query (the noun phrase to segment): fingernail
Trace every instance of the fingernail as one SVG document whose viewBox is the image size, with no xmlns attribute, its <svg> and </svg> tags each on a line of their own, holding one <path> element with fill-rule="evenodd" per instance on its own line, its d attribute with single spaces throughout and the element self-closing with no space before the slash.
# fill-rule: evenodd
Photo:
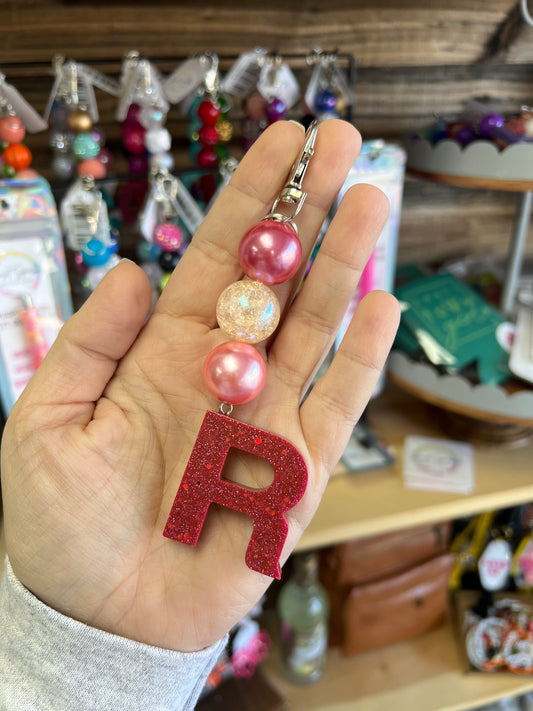
<svg viewBox="0 0 533 711">
<path fill-rule="evenodd" d="M 287 122 L 289 122 L 297 126 L 305 133 L 305 127 L 299 122 L 295 120 L 291 119 Z"/>
</svg>

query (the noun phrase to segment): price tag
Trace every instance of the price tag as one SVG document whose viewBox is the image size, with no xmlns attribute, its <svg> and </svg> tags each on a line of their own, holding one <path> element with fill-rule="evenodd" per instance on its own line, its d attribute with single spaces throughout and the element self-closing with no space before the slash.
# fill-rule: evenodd
<svg viewBox="0 0 533 711">
<path fill-rule="evenodd" d="M 203 57 L 193 57 L 188 59 L 176 68 L 166 79 L 163 83 L 163 90 L 168 100 L 172 103 L 178 103 L 197 90 L 205 80 L 206 72 L 206 64 Z"/>
<path fill-rule="evenodd" d="M 270 100 L 273 98 L 279 98 L 285 104 L 288 109 L 294 105 L 300 96 L 300 91 L 298 82 L 289 66 L 284 62 L 279 63 L 275 60 L 272 62 L 266 62 L 261 70 L 257 88 L 266 100 Z"/>
<path fill-rule="evenodd" d="M 3 74 L 0 74 L 0 100 L 3 100 L 9 112 L 11 109 L 22 122 L 26 130 L 30 133 L 35 133 L 47 129 L 47 123 L 22 96 L 15 87 L 7 83 Z"/>
<path fill-rule="evenodd" d="M 227 73 L 221 83 L 222 90 L 227 93 L 242 99 L 246 97 L 252 93 L 257 85 L 261 69 L 261 63 L 266 56 L 266 50 L 261 48 L 257 48 L 252 51 L 241 54 L 231 68 Z"/>
</svg>

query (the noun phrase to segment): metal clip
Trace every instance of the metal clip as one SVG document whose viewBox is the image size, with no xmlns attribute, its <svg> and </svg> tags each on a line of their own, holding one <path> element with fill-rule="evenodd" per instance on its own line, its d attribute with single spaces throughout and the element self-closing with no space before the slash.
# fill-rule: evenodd
<svg viewBox="0 0 533 711">
<path fill-rule="evenodd" d="M 284 222 L 289 222 L 297 233 L 297 229 L 294 219 L 300 212 L 308 194 L 302 190 L 302 183 L 310 160 L 314 153 L 314 146 L 316 139 L 318 127 L 318 123 L 315 119 L 310 125 L 306 132 L 304 145 L 299 155 L 292 168 L 287 182 L 276 199 L 269 213 L 264 219 L 269 219 Z M 290 204 L 296 206 L 292 215 L 288 216 L 281 214 L 276 211 L 280 203 Z"/>
</svg>

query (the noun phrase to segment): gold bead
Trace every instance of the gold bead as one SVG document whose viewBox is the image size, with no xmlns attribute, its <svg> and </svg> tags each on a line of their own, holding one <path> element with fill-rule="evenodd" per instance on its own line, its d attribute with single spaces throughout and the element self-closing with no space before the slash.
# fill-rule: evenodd
<svg viewBox="0 0 533 711">
<path fill-rule="evenodd" d="M 67 124 L 69 129 L 74 133 L 81 133 L 90 131 L 94 125 L 89 112 L 83 109 L 75 109 L 70 112 L 67 118 Z"/>
<path fill-rule="evenodd" d="M 226 143 L 231 141 L 233 133 L 233 126 L 228 120 L 224 120 L 219 122 L 216 126 L 220 142 Z"/>
</svg>

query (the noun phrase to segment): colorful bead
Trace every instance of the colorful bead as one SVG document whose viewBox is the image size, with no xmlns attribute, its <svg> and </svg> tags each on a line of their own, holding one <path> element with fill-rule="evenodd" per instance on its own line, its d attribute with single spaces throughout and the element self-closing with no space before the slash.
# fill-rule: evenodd
<svg viewBox="0 0 533 711">
<path fill-rule="evenodd" d="M 204 100 L 199 105 L 197 111 L 197 115 L 203 125 L 210 126 L 215 126 L 220 117 L 221 113 L 219 106 L 211 101 L 209 100 Z"/>
<path fill-rule="evenodd" d="M 271 123 L 281 120 L 286 116 L 287 112 L 287 107 L 285 103 L 280 99 L 274 97 L 268 101 L 265 107 L 265 113 L 270 124 Z"/>
<path fill-rule="evenodd" d="M 23 122 L 17 116 L 8 114 L 0 118 L 0 142 L 8 144 L 15 143 L 19 143 L 23 141 L 26 133 Z"/>
<path fill-rule="evenodd" d="M 246 113 L 249 117 L 258 121 L 265 118 L 265 100 L 259 92 L 255 92 L 246 100 L 245 105 L 245 109 Z"/>
<path fill-rule="evenodd" d="M 66 120 L 67 128 L 74 133 L 85 133 L 90 131 L 93 126 L 93 121 L 88 111 L 79 108 L 71 111 L 68 115 Z"/>
<path fill-rule="evenodd" d="M 252 279 L 268 285 L 279 284 L 291 278 L 297 271 L 300 265 L 302 256 L 302 250 L 300 242 L 293 228 L 287 223 L 271 220 L 265 220 L 251 227 L 242 238 L 239 248 L 239 260 L 245 274 Z"/>
<path fill-rule="evenodd" d="M 232 140 L 233 134 L 233 126 L 231 122 L 227 120 L 223 120 L 218 122 L 216 127 L 218 135 L 220 142 L 227 143 Z"/>
<path fill-rule="evenodd" d="M 164 223 L 156 226 L 153 236 L 154 243 L 164 252 L 176 252 L 182 247 L 184 240 L 183 232 L 178 225 L 170 223 Z"/>
<path fill-rule="evenodd" d="M 144 138 L 146 148 L 150 153 L 155 154 L 169 151 L 171 146 L 171 136 L 168 130 L 164 128 L 156 128 L 146 131 Z"/>
<path fill-rule="evenodd" d="M 280 307 L 276 296 L 267 286 L 257 281 L 244 280 L 232 284 L 223 291 L 218 300 L 216 308 L 217 321 L 221 329 L 233 339 L 247 343 L 257 343 L 269 337 L 274 331 L 279 323 L 280 313 Z"/>
<path fill-rule="evenodd" d="M 213 126 L 202 126 L 198 131 L 198 139 L 202 146 L 214 146 L 218 143 L 219 139 L 219 134 L 217 129 Z"/>
<path fill-rule="evenodd" d="M 84 246 L 81 251 L 84 264 L 89 267 L 99 267 L 105 265 L 108 261 L 111 255 L 111 254 L 107 246 L 100 240 L 92 237 Z"/>
<path fill-rule="evenodd" d="M 337 98 L 334 93 L 330 91 L 325 90 L 318 93 L 315 98 L 315 108 L 317 112 L 322 113 L 330 113 L 335 111 L 337 102 Z"/>
<path fill-rule="evenodd" d="M 142 154 L 145 152 L 145 142 L 144 142 L 146 130 L 139 124 L 131 121 L 125 121 L 122 125 L 121 130 L 123 143 L 127 151 L 135 155 Z"/>
<path fill-rule="evenodd" d="M 211 147 L 205 146 L 197 153 L 196 158 L 196 162 L 199 168 L 210 168 L 215 167 L 218 163 L 219 158 L 216 151 Z"/>
<path fill-rule="evenodd" d="M 61 179 L 65 179 L 70 177 L 73 171 L 74 166 L 74 162 L 70 156 L 66 155 L 59 154 L 54 157 L 52 161 L 52 169 L 55 175 Z"/>
<path fill-rule="evenodd" d="M 234 405 L 243 404 L 252 400 L 260 393 L 264 386 L 266 379 L 266 365 L 262 357 L 256 349 L 245 343 L 233 341 L 219 345 L 208 355 L 203 367 L 203 378 L 207 389 L 217 400 Z"/>
<path fill-rule="evenodd" d="M 26 169 L 30 166 L 32 159 L 32 155 L 29 149 L 24 144 L 18 143 L 12 143 L 5 148 L 2 155 L 5 164 L 17 171 Z"/>
<path fill-rule="evenodd" d="M 107 173 L 107 167 L 97 158 L 91 158 L 80 162 L 77 169 L 78 176 L 91 176 L 95 179 L 102 179 L 106 177 Z"/>
<path fill-rule="evenodd" d="M 168 252 L 162 251 L 158 258 L 158 262 L 162 269 L 167 272 L 172 272 L 180 261 L 181 256 L 178 251 L 172 252 Z"/>
<path fill-rule="evenodd" d="M 72 146 L 74 155 L 79 159 L 84 160 L 94 158 L 97 156 L 100 151 L 99 143 L 95 141 L 91 134 L 87 133 L 80 133 L 75 136 Z"/>
</svg>

